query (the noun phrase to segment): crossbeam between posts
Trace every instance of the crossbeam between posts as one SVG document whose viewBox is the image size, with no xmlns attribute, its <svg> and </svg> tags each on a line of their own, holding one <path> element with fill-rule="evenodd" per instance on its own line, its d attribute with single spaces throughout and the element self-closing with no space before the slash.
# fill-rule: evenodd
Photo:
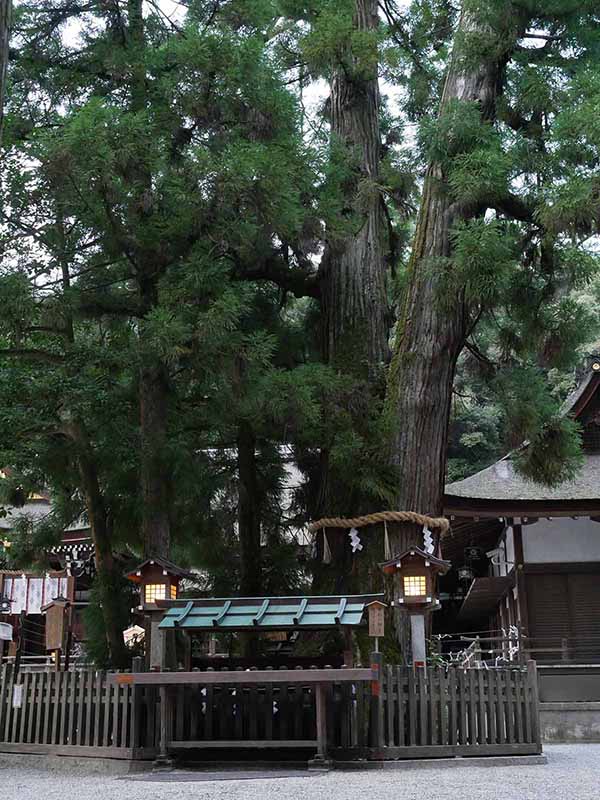
<svg viewBox="0 0 600 800">
<path fill-rule="evenodd" d="M 327 733 L 326 688 L 328 684 L 343 682 L 379 682 L 380 676 L 379 666 L 376 661 L 371 668 L 290 670 L 258 670 L 242 672 L 216 672 L 212 671 L 184 672 L 124 673 L 111 675 L 111 681 L 118 685 L 149 685 L 158 686 L 160 690 L 160 731 L 159 754 L 154 766 L 160 769 L 171 769 L 172 765 L 168 748 L 184 744 L 170 740 L 170 718 L 172 713 L 170 687 L 177 685 L 215 685 L 298 684 L 315 686 L 316 721 L 317 736 L 315 757 L 310 763 L 311 768 L 328 769 L 330 765 L 327 753 Z M 242 741 L 236 742 L 226 742 L 228 748 L 233 746 L 244 747 L 258 744 Z M 302 746 L 308 743 L 299 741 L 296 746 Z M 294 742 L 288 741 L 286 746 L 292 746 Z M 209 746 L 218 746 L 216 741 Z"/>
<path fill-rule="evenodd" d="M 152 685 L 156 686 L 190 684 L 244 684 L 293 683 L 311 684 L 366 681 L 379 680 L 378 670 L 366 668 L 355 669 L 271 670 L 237 671 L 160 672 L 138 673 L 118 673 L 111 676 L 111 681 L 121 685 Z"/>
</svg>

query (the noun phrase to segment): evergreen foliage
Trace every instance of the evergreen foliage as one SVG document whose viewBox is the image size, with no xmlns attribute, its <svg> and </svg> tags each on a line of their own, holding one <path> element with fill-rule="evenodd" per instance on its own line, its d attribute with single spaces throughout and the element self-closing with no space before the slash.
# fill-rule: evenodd
<svg viewBox="0 0 600 800">
<path fill-rule="evenodd" d="M 80 518 L 89 521 L 104 562 L 95 592 L 95 656 L 99 663 L 119 662 L 116 642 L 130 603 L 113 552 L 138 557 L 162 546 L 181 565 L 200 567 L 202 588 L 223 595 L 259 587 L 263 594 L 295 593 L 307 587 L 312 564 L 299 559 L 295 535 L 335 484 L 340 508 L 393 505 L 400 476 L 386 450 L 398 420 L 385 415 L 384 391 L 406 392 L 387 363 L 364 363 L 368 330 L 339 345 L 335 364 L 324 356 L 327 263 L 361 232 L 373 207 L 384 220 L 377 234 L 385 264 L 390 342 L 403 340 L 402 312 L 415 263 L 409 259 L 424 182 L 449 205 L 449 252 L 425 261 L 436 286 L 436 309 L 442 316 L 461 305 L 467 330 L 455 378 L 448 455 L 448 478 L 462 478 L 527 440 L 516 462 L 525 476 L 553 485 L 575 475 L 581 459 L 576 426 L 558 411 L 583 354 L 600 339 L 598 256 L 600 132 L 600 29 L 596 3 L 572 0 L 464 0 L 460 9 L 446 0 L 414 0 L 408 8 L 383 0 L 378 26 L 358 26 L 356 0 L 193 2 L 168 19 L 160 3 L 78 4 L 22 0 L 14 9 L 0 176 L 0 463 L 11 471 L 0 487 L 2 504 L 14 504 L 42 486 L 54 497 L 53 512 L 43 523 L 13 530 L 10 563 L 37 564 L 67 525 Z M 318 93 L 339 74 L 353 87 L 380 77 L 380 163 L 377 175 L 363 174 L 363 152 L 330 133 L 331 104 Z M 493 114 L 474 101 L 440 101 L 448 71 L 497 61 L 499 92 Z M 298 472 L 298 485 L 288 487 L 290 460 Z M 465 13 L 479 25 L 460 26 Z"/>
</svg>

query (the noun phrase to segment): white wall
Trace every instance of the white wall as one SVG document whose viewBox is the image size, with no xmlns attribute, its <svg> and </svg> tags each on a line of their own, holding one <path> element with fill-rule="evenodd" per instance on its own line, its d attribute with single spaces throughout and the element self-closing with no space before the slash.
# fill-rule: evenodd
<svg viewBox="0 0 600 800">
<path fill-rule="evenodd" d="M 537 523 L 522 525 L 524 559 L 525 563 L 580 562 L 591 562 L 600 561 L 600 523 L 595 522 L 588 518 L 555 518 L 551 519 L 539 519 Z M 507 560 L 514 560 L 514 548 L 512 557 Z"/>
</svg>

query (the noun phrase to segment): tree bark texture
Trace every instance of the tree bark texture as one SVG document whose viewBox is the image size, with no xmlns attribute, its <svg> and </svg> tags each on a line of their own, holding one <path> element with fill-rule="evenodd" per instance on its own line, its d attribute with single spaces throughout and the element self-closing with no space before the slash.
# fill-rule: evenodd
<svg viewBox="0 0 600 800">
<path fill-rule="evenodd" d="M 165 368 L 162 364 L 153 361 L 142 365 L 140 372 L 139 391 L 140 413 L 141 461 L 140 473 L 142 506 L 142 532 L 144 552 L 147 557 L 159 556 L 168 558 L 170 550 L 170 530 L 171 480 L 168 453 L 168 432 L 167 428 L 168 406 L 168 379 Z"/>
<path fill-rule="evenodd" d="M 326 362 L 350 375 L 369 377 L 388 358 L 388 314 L 385 283 L 385 264 L 382 239 L 382 200 L 378 188 L 380 154 L 379 97 L 376 45 L 374 41 L 372 64 L 365 65 L 349 50 L 343 64 L 336 65 L 331 81 L 330 91 L 332 144 L 346 147 L 353 168 L 351 177 L 344 188 L 345 213 L 354 231 L 328 243 L 321 276 L 322 302 L 324 323 L 323 342 Z M 378 25 L 377 0 L 356 0 L 354 23 L 356 31 L 376 31 Z"/>
<path fill-rule="evenodd" d="M 5 95 L 9 46 L 9 42 L 11 19 L 11 8 L 12 4 L 11 0 L 0 0 L 0 146 L 2 139 L 2 134 L 4 110 L 4 99 Z"/>
<path fill-rule="evenodd" d="M 440 297 L 441 273 L 435 264 L 452 264 L 451 232 L 457 222 L 468 217 L 469 212 L 451 197 L 443 164 L 431 163 L 427 171 L 409 268 L 408 283 L 403 302 L 388 385 L 388 412 L 392 414 L 397 430 L 391 458 L 398 467 L 398 508 L 438 515 L 442 511 L 449 419 L 455 365 L 469 331 L 470 312 L 460 288 L 450 297 Z M 454 102 L 477 103 L 483 123 L 495 119 L 497 98 L 502 89 L 504 69 L 519 35 L 520 25 L 507 6 L 507 31 L 498 32 L 496 53 L 472 62 L 472 56 L 466 59 L 460 49 L 470 35 L 490 34 L 487 23 L 480 20 L 474 12 L 462 12 L 455 47 L 445 84 L 440 109 L 441 116 Z M 400 549 L 402 536 L 396 530 L 393 543 Z"/>
<path fill-rule="evenodd" d="M 451 296 L 441 297 L 441 269 L 452 269 L 452 231 L 457 222 L 474 214 L 450 195 L 444 164 L 430 163 L 426 175 L 392 361 L 388 380 L 387 411 L 392 417 L 396 432 L 391 460 L 398 466 L 397 508 L 438 516 L 442 512 L 449 422 L 453 385 L 456 363 L 470 329 L 472 315 L 460 286 Z M 479 18 L 477 12 L 463 10 L 457 31 L 453 54 L 444 86 L 440 109 L 441 116 L 455 103 L 477 103 L 483 124 L 495 120 L 497 99 L 502 90 L 505 66 L 521 32 L 520 22 L 507 3 L 506 30 L 497 32 L 496 47 L 477 59 L 461 51 L 471 35 L 491 35 L 489 23 Z M 422 532 L 418 526 L 393 525 L 389 530 L 392 553 L 399 553 L 412 544 L 423 545 Z M 410 631 L 406 613 L 395 617 L 397 638 L 406 660 L 410 660 Z"/>
<path fill-rule="evenodd" d="M 381 397 L 370 399 L 377 391 L 377 380 L 389 358 L 388 335 L 389 317 L 386 291 L 383 231 L 383 202 L 379 189 L 379 175 L 381 148 L 377 42 L 374 37 L 369 53 L 353 54 L 350 42 L 340 62 L 334 67 L 330 83 L 330 114 L 332 158 L 336 149 L 341 148 L 350 167 L 343 189 L 344 221 L 350 228 L 338 236 L 330 234 L 319 275 L 322 319 L 322 343 L 325 362 L 357 384 L 356 393 L 363 398 L 355 411 L 357 431 L 365 424 L 364 415 L 374 411 Z M 352 485 L 352 481 L 331 466 L 329 450 L 325 446 L 320 453 L 319 483 L 313 517 L 337 514 L 345 516 L 372 510 Z M 324 535 L 321 531 L 317 537 L 317 561 L 314 571 L 313 589 L 322 593 L 349 591 L 353 559 L 346 533 L 335 529 L 327 536 L 332 558 L 331 565 L 323 565 Z M 354 31 L 375 34 L 379 25 L 377 0 L 355 0 L 353 22 Z"/>
</svg>

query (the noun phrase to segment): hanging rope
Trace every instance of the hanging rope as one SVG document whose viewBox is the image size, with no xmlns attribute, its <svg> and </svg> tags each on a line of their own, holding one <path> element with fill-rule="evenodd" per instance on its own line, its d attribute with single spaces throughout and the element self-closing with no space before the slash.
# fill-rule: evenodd
<svg viewBox="0 0 600 800">
<path fill-rule="evenodd" d="M 432 517 L 409 511 L 383 511 L 352 518 L 322 518 L 309 524 L 308 532 L 314 532 L 324 528 L 358 528 L 373 524 L 390 522 L 411 523 L 439 530 L 442 536 L 449 531 L 449 521 L 443 517 Z"/>
</svg>

